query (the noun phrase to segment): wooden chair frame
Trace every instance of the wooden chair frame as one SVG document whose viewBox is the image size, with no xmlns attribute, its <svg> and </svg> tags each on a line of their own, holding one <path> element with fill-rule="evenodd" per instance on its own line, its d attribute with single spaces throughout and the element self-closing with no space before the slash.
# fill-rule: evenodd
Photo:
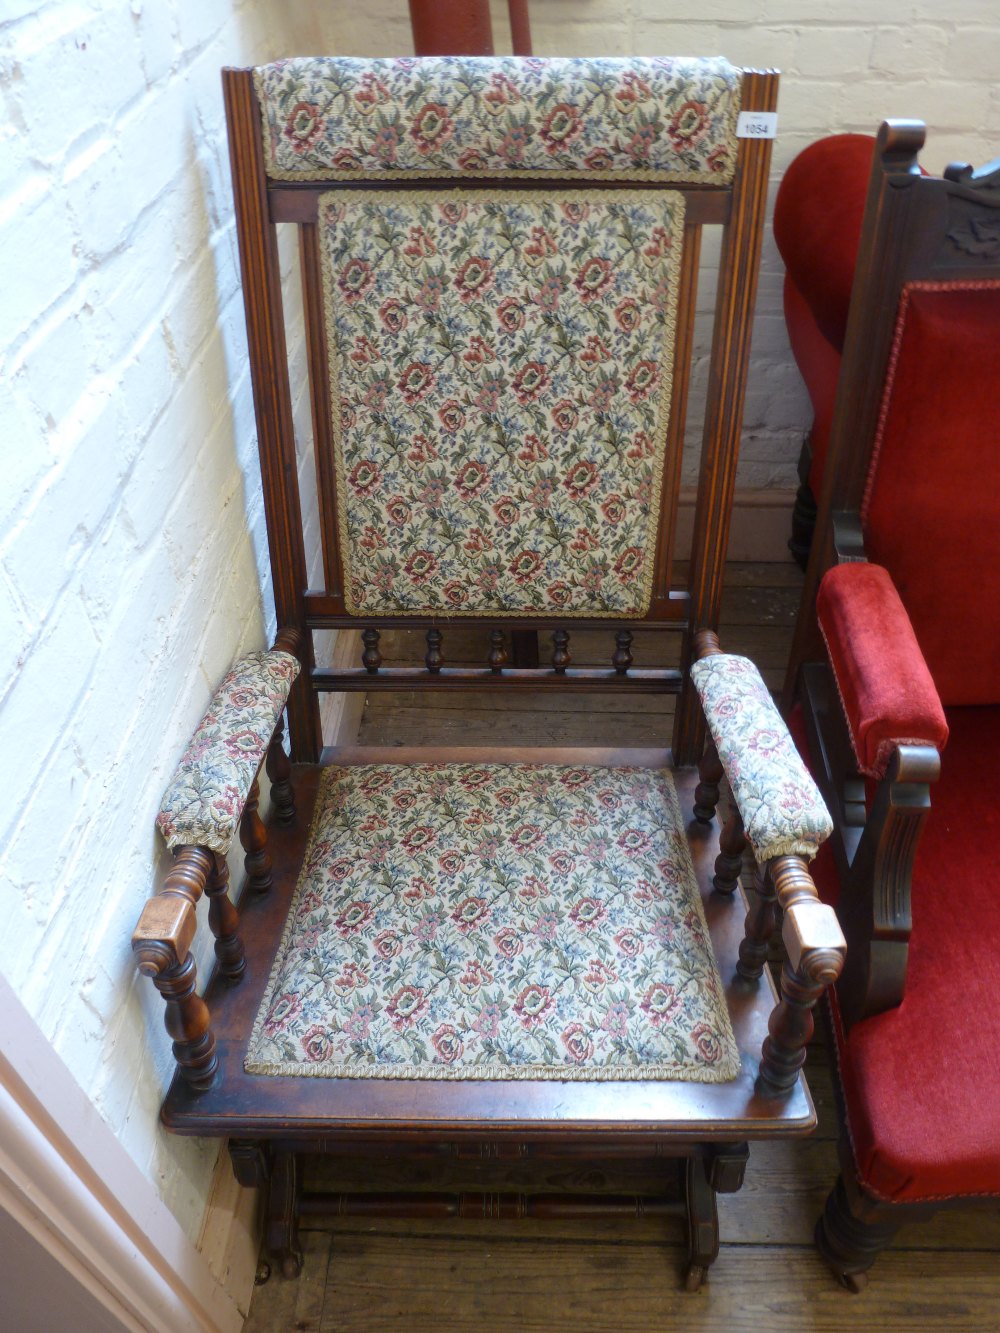
<svg viewBox="0 0 1000 1333">
<path fill-rule="evenodd" d="M 276 814 L 265 832 L 253 787 L 241 820 L 249 889 L 236 916 L 218 857 L 200 847 L 178 847 L 174 869 L 144 913 L 133 944 L 140 964 L 164 996 L 179 1069 L 161 1113 L 167 1126 L 179 1134 L 228 1136 L 234 1168 L 242 1184 L 268 1186 L 267 1243 L 288 1273 L 298 1270 L 298 1217 L 378 1211 L 422 1215 L 591 1215 L 598 1201 L 500 1192 L 487 1171 L 478 1190 L 425 1195 L 300 1189 L 302 1154 L 424 1154 L 439 1163 L 453 1157 L 483 1162 L 637 1157 L 649 1164 L 654 1200 L 603 1194 L 604 1209 L 678 1211 L 688 1218 L 689 1287 L 698 1287 L 719 1248 L 715 1194 L 740 1188 L 750 1139 L 809 1134 L 816 1118 L 801 1072 L 816 999 L 842 966 L 842 940 L 808 929 L 817 896 L 803 860 L 779 856 L 762 866 L 756 905 L 745 918 L 736 889 L 746 838 L 737 813 L 730 817 L 721 839 L 712 826 L 723 772 L 687 672 L 693 658 L 714 653 L 737 458 L 770 156 L 769 140 L 740 138 L 734 181 L 727 185 L 676 186 L 686 197 L 685 248 L 680 277 L 675 374 L 652 603 L 642 619 L 503 617 L 503 629 L 521 635 L 550 627 L 554 646 L 550 665 L 507 667 L 503 631 L 488 616 L 461 619 L 491 628 L 489 654 L 480 670 L 446 665 L 440 616 L 350 616 L 345 607 L 339 558 L 325 337 L 319 294 L 318 194 L 340 185 L 270 181 L 265 176 L 260 115 L 251 71 L 228 69 L 223 76 L 265 505 L 280 646 L 304 664 L 288 699 L 291 766 L 281 747 L 281 722 L 266 755 Z M 632 1082 L 627 1098 L 615 1083 L 426 1081 L 255 1077 L 243 1071 L 243 1052 L 298 876 L 321 771 L 319 765 L 419 761 L 675 765 L 678 796 L 695 814 L 688 838 L 722 977 L 734 977 L 728 1005 L 741 1052 L 762 1050 L 731 1083 Z M 399 749 L 322 748 L 318 693 L 402 689 L 677 692 L 673 750 Z M 702 228 L 710 223 L 724 228 L 689 587 L 672 586 L 673 547 Z M 308 590 L 276 235 L 279 222 L 298 224 L 325 587 Z M 195 902 L 206 891 L 219 966 L 204 1001 L 198 996 L 190 952 Z M 633 669 L 631 643 L 635 628 L 671 630 L 681 636 L 680 669 Z M 396 624 L 427 629 L 424 667 L 385 667 L 379 649 L 379 628 Z M 313 632 L 360 628 L 365 649 L 359 666 L 334 670 L 316 664 Z M 574 668 L 569 653 L 570 630 L 592 626 L 615 635 L 607 669 Z M 778 91 L 775 72 L 743 71 L 742 108 L 773 112 Z M 786 909 L 784 936 L 789 955 L 780 1004 L 765 963 L 777 907 Z M 434 181 L 420 188 L 481 189 L 479 182 Z M 511 188 L 546 188 L 540 182 L 510 179 Z"/>
</svg>

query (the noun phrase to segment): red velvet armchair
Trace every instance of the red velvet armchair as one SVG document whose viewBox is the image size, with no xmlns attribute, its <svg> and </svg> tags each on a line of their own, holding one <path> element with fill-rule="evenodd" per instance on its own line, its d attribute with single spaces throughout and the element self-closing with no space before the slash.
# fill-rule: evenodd
<svg viewBox="0 0 1000 1333">
<path fill-rule="evenodd" d="M 816 520 L 816 506 L 826 458 L 875 139 L 868 135 L 842 134 L 827 137 L 808 147 L 792 162 L 782 181 L 775 203 L 774 236 L 787 270 L 784 283 L 784 312 L 791 348 L 813 404 L 813 422 L 799 459 L 799 486 L 793 514 L 790 550 L 804 569 Z"/>
<path fill-rule="evenodd" d="M 921 175 L 915 158 L 925 136 L 919 123 L 893 122 L 882 126 L 875 150 L 837 391 L 832 409 L 816 530 L 786 694 L 797 692 L 799 734 L 837 828 L 814 869 L 822 897 L 835 905 L 848 943 L 847 964 L 830 1007 L 842 1117 L 841 1174 L 816 1229 L 819 1249 L 840 1279 L 855 1290 L 900 1225 L 946 1205 L 996 1205 L 1000 1195 L 1000 919 L 994 862 L 1000 819 L 995 773 L 1000 736 L 1000 507 L 993 479 L 1000 386 L 1000 161 L 980 170 L 951 166 L 942 179 Z M 826 277 L 833 289 L 840 279 L 832 263 Z"/>
</svg>

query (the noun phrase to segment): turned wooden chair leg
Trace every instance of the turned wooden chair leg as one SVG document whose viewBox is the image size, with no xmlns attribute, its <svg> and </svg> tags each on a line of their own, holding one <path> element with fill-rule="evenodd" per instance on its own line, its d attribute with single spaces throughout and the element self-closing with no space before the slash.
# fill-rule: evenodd
<svg viewBox="0 0 1000 1333">
<path fill-rule="evenodd" d="M 701 1155 L 686 1159 L 685 1165 L 685 1188 L 688 1246 L 688 1266 L 685 1276 L 685 1290 L 693 1292 L 700 1288 L 719 1251 L 719 1231 L 716 1192 L 709 1179 L 709 1163 Z"/>
<path fill-rule="evenodd" d="M 782 934 L 788 956 L 781 977 L 781 1000 L 770 1015 L 756 1086 L 760 1095 L 782 1097 L 790 1094 L 806 1056 L 806 1046 L 814 1031 L 813 1007 L 827 985 L 835 983 L 842 969 L 846 946 L 833 910 L 821 903 L 805 863 L 795 855 L 774 858 L 767 866 L 779 903 L 785 914 Z"/>
<path fill-rule="evenodd" d="M 196 905 L 215 866 L 215 854 L 205 847 L 184 845 L 177 849 L 174 863 L 157 895 L 146 903 L 131 942 L 139 971 L 150 978 L 166 1002 L 165 1027 L 173 1042 L 173 1052 L 181 1075 L 194 1089 L 203 1090 L 212 1085 L 219 1064 L 207 1005 L 197 993 L 197 968 L 190 948 L 196 929 Z"/>
<path fill-rule="evenodd" d="M 817 1221 L 814 1236 L 817 1249 L 841 1285 L 856 1294 L 864 1290 L 868 1283 L 868 1272 L 881 1252 L 893 1241 L 900 1224 L 886 1215 L 886 1211 L 860 1198 L 857 1188 L 841 1173 L 826 1202 L 823 1213 Z"/>
<path fill-rule="evenodd" d="M 265 1240 L 266 1249 L 280 1264 L 283 1275 L 287 1278 L 296 1278 L 301 1271 L 303 1258 L 298 1232 L 299 1199 L 300 1195 L 298 1166 L 296 1154 L 288 1152 L 276 1152 L 271 1162 Z"/>
<path fill-rule="evenodd" d="M 767 866 L 763 871 L 757 871 L 754 887 L 754 898 L 746 917 L 744 938 L 741 942 L 736 970 L 739 977 L 748 982 L 757 983 L 761 977 L 768 958 L 770 941 L 776 921 L 777 895 Z"/>
<path fill-rule="evenodd" d="M 733 803 L 720 835 L 720 851 L 716 859 L 714 870 L 713 886 L 716 891 L 728 895 L 733 893 L 737 887 L 743 862 L 743 853 L 747 844 L 742 818 L 737 806 Z"/>
<path fill-rule="evenodd" d="M 245 949 L 240 933 L 240 922 L 239 913 L 229 897 L 229 869 L 224 857 L 216 852 L 214 867 L 207 880 L 205 891 L 210 901 L 209 910 L 209 924 L 215 939 L 214 947 L 220 971 L 226 977 L 232 980 L 240 980 L 246 969 Z"/>
<path fill-rule="evenodd" d="M 283 718 L 279 718 L 266 754 L 266 770 L 271 786 L 271 797 L 274 808 L 274 822 L 285 826 L 294 822 L 296 813 L 294 789 L 291 780 L 291 763 L 283 748 L 284 725 Z"/>
<path fill-rule="evenodd" d="M 698 766 L 700 780 L 695 792 L 694 817 L 698 822 L 708 824 L 713 820 L 720 796 L 720 784 L 724 771 L 713 741 L 709 740 Z"/>
<path fill-rule="evenodd" d="M 266 893 L 272 886 L 272 863 L 267 847 L 267 832 L 258 812 L 260 791 L 258 781 L 255 777 L 249 792 L 240 821 L 239 835 L 241 844 L 246 854 L 244 863 L 247 873 L 249 891 L 256 893 Z"/>
</svg>

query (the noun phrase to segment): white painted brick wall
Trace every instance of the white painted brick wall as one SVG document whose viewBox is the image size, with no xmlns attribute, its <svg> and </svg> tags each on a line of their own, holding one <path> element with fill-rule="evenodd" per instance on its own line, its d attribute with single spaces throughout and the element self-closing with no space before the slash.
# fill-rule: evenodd
<svg viewBox="0 0 1000 1333">
<path fill-rule="evenodd" d="M 529 0 L 534 49 L 539 55 L 721 54 L 737 64 L 778 67 L 782 74 L 770 207 L 783 171 L 799 150 L 826 134 L 849 131 L 873 133 L 884 117 L 902 115 L 926 120 L 929 129 L 923 164 L 936 172 L 956 158 L 980 164 L 1000 153 L 1000 11 L 995 0 L 911 0 L 905 7 L 887 0 L 707 0 L 683 7 L 664 0 Z M 796 463 L 810 414 L 807 396 L 794 368 L 781 313 L 783 267 L 768 233 L 760 282 L 739 476 L 741 487 L 797 486 Z M 363 7 L 333 6 L 328 19 L 329 36 L 341 54 L 403 54 L 413 51 L 403 0 L 371 0 Z M 496 50 L 510 50 L 505 0 L 491 0 Z M 702 317 L 693 386 L 704 383 L 705 321 Z M 693 441 L 703 415 L 692 402 L 689 437 Z M 685 482 L 695 479 L 694 450 L 689 448 L 685 464 Z M 711 309 L 711 296 L 703 291 L 698 302 L 701 312 Z"/>
<path fill-rule="evenodd" d="M 191 1235 L 197 1236 L 218 1144 L 166 1137 L 158 1127 L 158 1108 L 172 1065 L 159 997 L 133 968 L 128 944 L 133 924 L 166 859 L 153 823 L 163 787 L 212 690 L 239 652 L 262 645 L 274 629 L 223 116 L 219 70 L 325 44 L 313 21 L 259 0 L 13 0 L 0 9 L 0 387 L 0 744 L 14 772 L 0 818 L 0 965 L 56 1049 Z M 303 344 L 295 290 L 292 286 L 292 347 Z M 202 972 L 211 958 L 210 936 L 203 930 Z"/>
<path fill-rule="evenodd" d="M 215 1146 L 161 1135 L 156 1114 L 171 1063 L 159 998 L 133 972 L 128 937 L 164 859 L 153 821 L 163 785 L 216 683 L 239 651 L 262 644 L 273 625 L 218 68 L 311 51 L 387 54 L 411 49 L 405 0 L 369 0 L 364 6 L 272 5 L 266 0 L 9 0 L 0 11 L 0 428 L 0 748 L 8 763 L 7 799 L 0 815 L 0 965 L 82 1085 L 193 1237 L 198 1231 Z M 775 63 L 785 70 L 774 179 L 804 144 L 837 128 L 871 130 L 884 113 L 925 116 L 933 129 L 926 161 L 934 169 L 957 155 L 981 161 L 1000 145 L 995 0 L 911 0 L 904 13 L 881 0 L 702 0 L 695 19 L 673 20 L 665 0 L 531 0 L 538 53 L 720 52 L 737 62 Z M 745 486 L 789 484 L 808 409 L 789 357 L 780 312 L 780 265 L 769 242 L 764 261 L 741 473 Z M 303 352 L 296 262 L 283 242 L 292 355 L 300 366 Z M 303 449 L 301 471 L 313 564 L 318 560 L 311 466 Z M 303 442 L 308 436 L 308 402 L 299 394 L 295 411 Z M 710 308 L 715 278 L 708 272 L 699 305 Z"/>
</svg>

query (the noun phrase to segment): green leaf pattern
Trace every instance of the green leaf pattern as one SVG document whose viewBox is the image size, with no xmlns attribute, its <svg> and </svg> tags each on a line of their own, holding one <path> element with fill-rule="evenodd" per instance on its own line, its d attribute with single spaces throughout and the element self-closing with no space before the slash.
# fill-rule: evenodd
<svg viewBox="0 0 1000 1333">
<path fill-rule="evenodd" d="M 808 772 L 756 666 L 746 657 L 715 653 L 692 664 L 691 675 L 753 850 L 760 866 L 775 856 L 796 855 L 811 860 L 832 831 L 832 820 L 813 779 Z"/>
<path fill-rule="evenodd" d="M 735 128 L 740 98 L 740 71 L 721 58 L 634 58 L 569 59 L 452 57 L 366 59 L 329 57 L 284 59 L 253 71 L 262 117 L 266 169 L 274 180 L 321 180 L 513 175 L 636 179 L 724 185 L 732 179 L 736 156 Z"/>
<path fill-rule="evenodd" d="M 538 765 L 417 764 L 330 768 L 324 773 L 306 860 L 245 1062 L 249 1073 L 361 1077 L 432 1078 L 687 1079 L 714 1083 L 735 1077 L 739 1061 L 670 773 L 643 769 Z"/>
<path fill-rule="evenodd" d="M 565 192 L 327 193 L 320 200 L 325 305 L 331 364 L 343 562 L 348 606 L 355 613 L 558 614 L 636 617 L 649 607 L 667 432 L 684 202 L 677 192 L 599 191 L 581 195 Z"/>
<path fill-rule="evenodd" d="M 282 651 L 253 652 L 239 661 L 225 677 L 186 749 L 162 800 L 156 823 L 169 847 L 198 844 L 225 855 L 231 845 L 246 798 L 300 667 L 295 657 Z"/>
</svg>

